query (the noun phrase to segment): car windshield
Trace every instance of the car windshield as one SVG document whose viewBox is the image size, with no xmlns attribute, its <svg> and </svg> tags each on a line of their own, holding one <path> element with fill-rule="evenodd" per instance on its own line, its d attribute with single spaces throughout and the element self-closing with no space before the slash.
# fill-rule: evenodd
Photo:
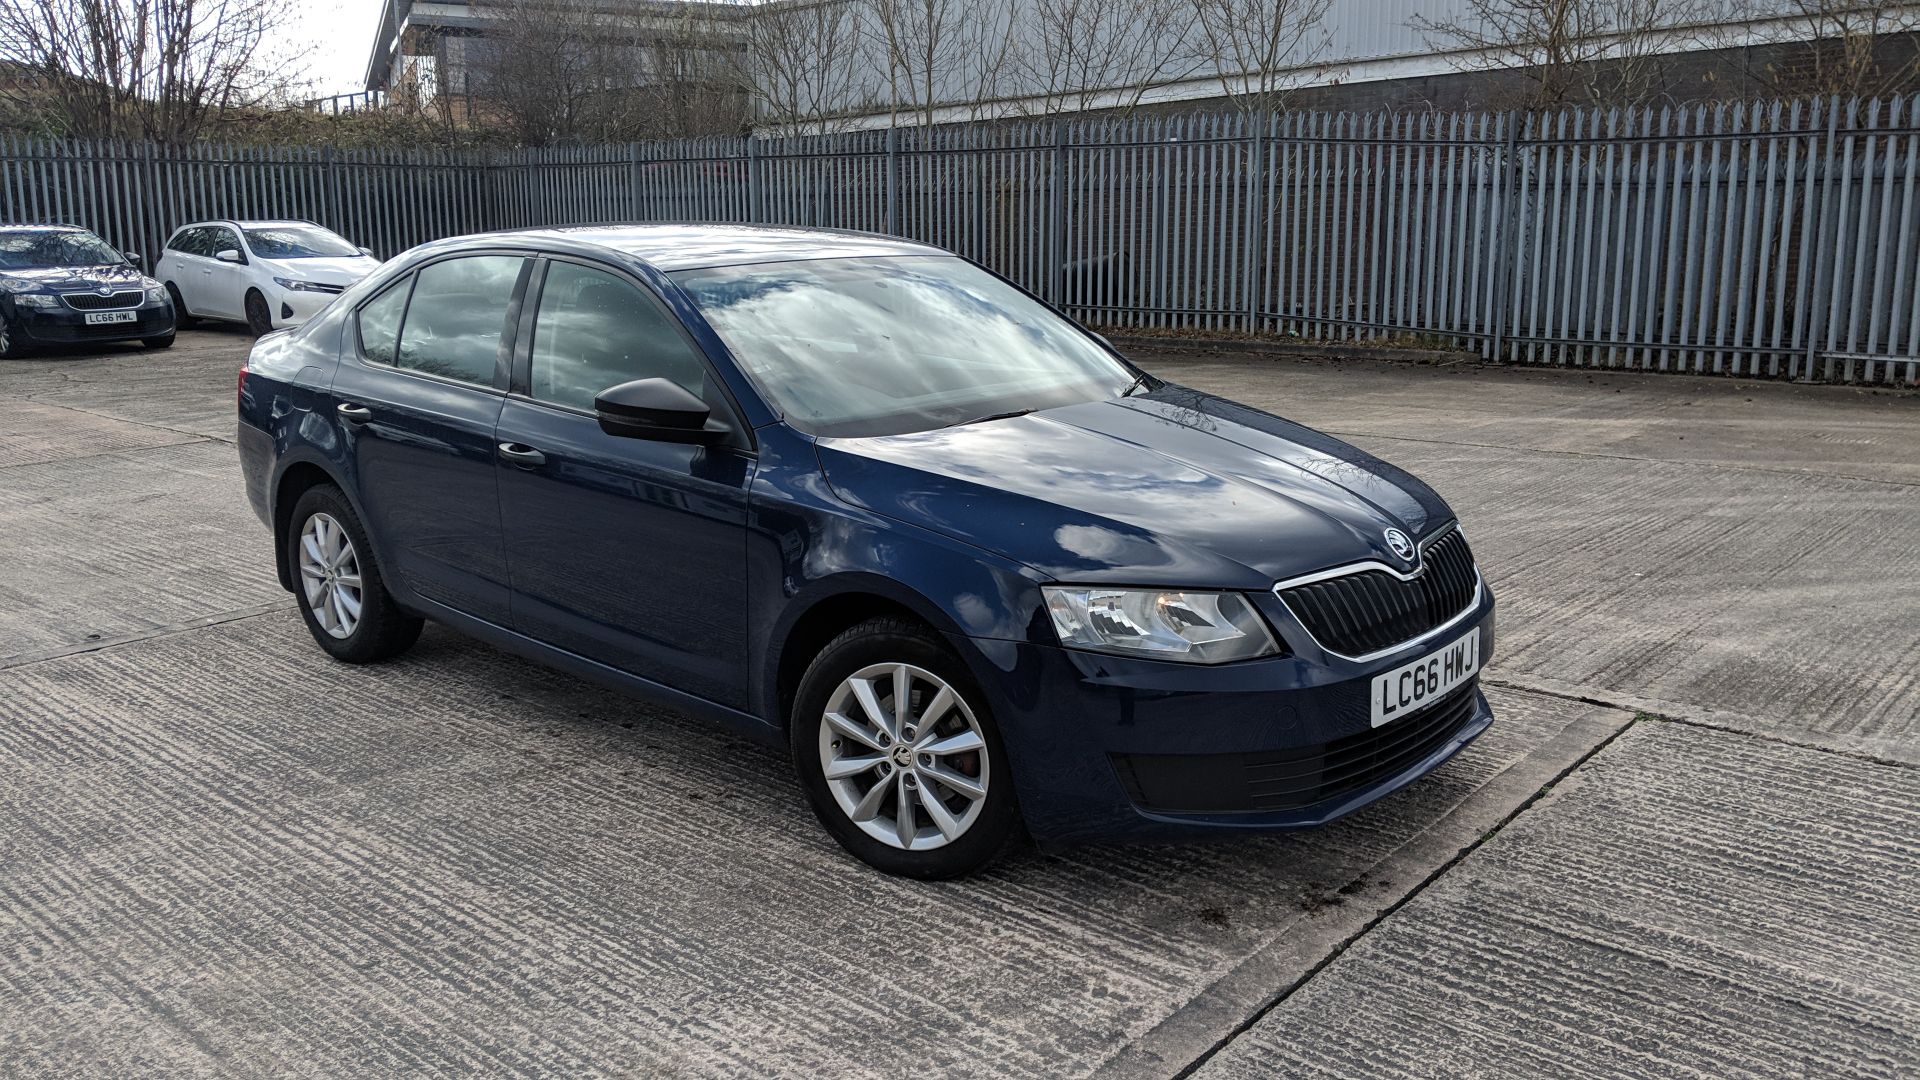
<svg viewBox="0 0 1920 1080">
<path fill-rule="evenodd" d="M 674 275 L 758 386 L 792 425 L 822 436 L 871 436 L 927 430 L 994 416 L 1120 396 L 1134 384 L 1136 374 L 1071 323 L 1001 279 L 956 257 L 919 256 L 801 261 L 684 271 Z"/>
<path fill-rule="evenodd" d="M 67 230 L 46 230 L 42 231 L 0 231 L 0 270 L 103 266 L 123 263 L 126 259 L 100 238 L 90 232 Z"/>
<path fill-rule="evenodd" d="M 332 232 L 316 226 L 304 225 L 247 228 L 243 230 L 249 248 L 255 256 L 268 259 L 286 259 L 328 257 L 349 257 L 361 254 L 358 248 Z"/>
</svg>

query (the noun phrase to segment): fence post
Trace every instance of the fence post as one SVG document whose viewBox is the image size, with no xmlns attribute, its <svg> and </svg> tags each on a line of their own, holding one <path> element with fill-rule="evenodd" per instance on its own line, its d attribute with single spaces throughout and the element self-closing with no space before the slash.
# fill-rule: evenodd
<svg viewBox="0 0 1920 1080">
<path fill-rule="evenodd" d="M 1243 243 L 1243 285 L 1246 290 L 1245 332 L 1249 335 L 1258 334 L 1260 327 L 1260 309 L 1264 296 L 1263 223 L 1266 218 L 1268 168 L 1265 161 L 1266 137 L 1272 124 L 1272 113 L 1264 111 L 1256 115 L 1245 115 L 1244 122 L 1250 125 L 1248 160 L 1250 173 L 1247 186 L 1247 199 Z"/>
<path fill-rule="evenodd" d="M 1820 298 L 1828 285 L 1826 278 L 1829 268 L 1827 245 L 1830 202 L 1826 189 L 1832 183 L 1834 168 L 1833 157 L 1837 140 L 1841 98 L 1834 94 L 1824 102 L 1828 111 L 1827 124 L 1823 133 L 1818 184 L 1812 175 L 1814 157 L 1810 153 L 1808 195 L 1814 207 L 1815 234 L 1810 243 L 1802 241 L 1803 258 L 1813 259 L 1810 269 L 1811 292 L 1805 299 L 1807 337 L 1801 378 L 1812 381 L 1820 342 L 1831 314 Z M 1834 245 L 1837 249 L 1840 223 L 1836 222 L 1833 232 Z M 1851 183 L 1850 175 L 1842 181 Z"/>
<path fill-rule="evenodd" d="M 1052 148 L 1050 153 L 1047 245 L 1049 270 L 1047 299 L 1057 307 L 1064 305 L 1065 281 L 1066 220 L 1065 205 L 1065 127 L 1057 118 L 1052 125 Z"/>
<path fill-rule="evenodd" d="M 764 211 L 760 155 L 755 137 L 749 132 L 745 137 L 746 144 L 748 217 L 751 222 L 764 222 L 766 218 Z"/>
<path fill-rule="evenodd" d="M 1506 329 L 1512 317 L 1511 280 L 1519 250 L 1520 164 L 1518 136 L 1522 113 L 1508 111 L 1503 118 L 1506 128 L 1504 144 L 1503 231 L 1499 243 L 1490 245 L 1490 253 L 1496 261 L 1493 270 L 1495 297 L 1491 345 L 1487 359 L 1500 361 L 1505 343 Z"/>
<path fill-rule="evenodd" d="M 328 211 L 332 219 L 327 224 L 337 231 L 346 227 L 342 214 L 342 198 L 340 182 L 337 172 L 334 147 L 330 145 L 323 148 L 323 163 L 328 193 Z"/>
<path fill-rule="evenodd" d="M 898 127 L 889 127 L 886 132 L 885 152 L 886 156 L 886 210 L 888 235 L 901 236 L 898 160 Z"/>
<path fill-rule="evenodd" d="M 641 220 L 640 204 L 641 192 L 641 177 L 637 142 L 629 142 L 629 220 L 636 222 Z"/>
</svg>

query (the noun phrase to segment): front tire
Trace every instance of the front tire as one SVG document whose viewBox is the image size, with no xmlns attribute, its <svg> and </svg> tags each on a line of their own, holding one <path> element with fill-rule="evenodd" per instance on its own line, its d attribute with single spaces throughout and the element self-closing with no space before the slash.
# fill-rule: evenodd
<svg viewBox="0 0 1920 1080">
<path fill-rule="evenodd" d="M 176 335 L 172 332 L 163 335 L 141 339 L 142 346 L 151 349 L 163 349 L 170 348 L 175 343 Z"/>
<path fill-rule="evenodd" d="M 14 358 L 25 354 L 26 349 L 19 332 L 8 323 L 4 318 L 0 316 L 0 358 Z"/>
<path fill-rule="evenodd" d="M 257 289 L 249 289 L 244 300 L 246 321 L 249 331 L 256 337 L 269 333 L 273 328 L 270 308 L 264 296 Z"/>
<path fill-rule="evenodd" d="M 1016 814 L 1007 757 L 985 699 L 962 663 L 930 628 L 904 619 L 882 617 L 856 626 L 829 642 L 802 677 L 789 727 L 794 759 L 805 791 L 821 823 L 849 853 L 883 872 L 927 880 L 961 877 L 987 866 L 1006 845 L 1015 828 Z"/>
<path fill-rule="evenodd" d="M 296 597 L 303 617 L 316 642 L 335 659 L 354 664 L 384 661 L 409 649 L 422 631 L 422 620 L 402 612 L 387 591 L 365 530 L 342 492 L 329 484 L 306 490 L 297 503 L 287 531 L 285 556 L 294 573 Z"/>
</svg>

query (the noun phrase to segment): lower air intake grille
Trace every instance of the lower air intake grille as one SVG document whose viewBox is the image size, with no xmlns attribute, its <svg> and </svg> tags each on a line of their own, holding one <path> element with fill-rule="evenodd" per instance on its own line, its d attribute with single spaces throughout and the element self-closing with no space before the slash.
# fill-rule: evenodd
<svg viewBox="0 0 1920 1080">
<path fill-rule="evenodd" d="M 1113 755 L 1114 764 L 1131 799 L 1144 809 L 1170 813 L 1242 813 L 1300 809 L 1370 787 L 1406 771 L 1445 745 L 1471 720 L 1475 712 L 1477 679 L 1424 710 L 1368 731 L 1323 744 L 1281 751 L 1210 755 Z"/>
</svg>

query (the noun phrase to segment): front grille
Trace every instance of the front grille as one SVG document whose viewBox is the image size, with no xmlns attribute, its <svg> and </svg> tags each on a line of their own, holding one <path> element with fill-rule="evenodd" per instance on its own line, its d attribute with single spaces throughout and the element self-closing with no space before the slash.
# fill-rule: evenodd
<svg viewBox="0 0 1920 1080">
<path fill-rule="evenodd" d="M 326 283 L 309 283 L 308 287 L 310 291 L 314 291 L 333 294 L 338 294 L 343 292 L 346 286 Z"/>
<path fill-rule="evenodd" d="M 1432 706 L 1378 728 L 1318 745 L 1279 751 L 1210 755 L 1113 755 L 1114 764 L 1131 800 L 1146 810 L 1173 813 L 1244 813 L 1301 809 L 1371 787 L 1399 775 L 1440 749 L 1470 722 L 1475 712 L 1477 679 Z"/>
<path fill-rule="evenodd" d="M 1321 646 L 1343 656 L 1357 657 L 1381 651 L 1421 636 L 1460 615 L 1474 599 L 1476 588 L 1475 562 L 1464 535 L 1456 527 L 1423 547 L 1421 571 L 1413 580 L 1405 581 L 1383 570 L 1367 570 L 1279 590 L 1279 595 Z"/>
<path fill-rule="evenodd" d="M 136 307 L 141 303 L 144 293 L 140 290 L 128 290 L 116 292 L 105 296 L 96 293 L 63 293 L 63 298 L 69 307 L 78 310 L 100 310 Z"/>
</svg>

